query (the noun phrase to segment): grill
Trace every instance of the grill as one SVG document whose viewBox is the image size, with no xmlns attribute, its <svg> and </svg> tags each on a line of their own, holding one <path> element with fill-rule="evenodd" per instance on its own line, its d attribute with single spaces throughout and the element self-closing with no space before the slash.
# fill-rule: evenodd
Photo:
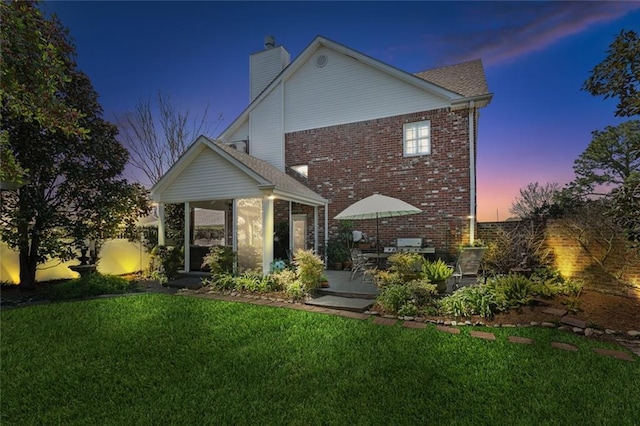
<svg viewBox="0 0 640 426">
<path fill-rule="evenodd" d="M 384 247 L 384 253 L 395 253 L 397 252 L 414 253 L 431 254 L 435 253 L 435 247 L 422 247 L 422 238 L 398 238 L 396 241 L 396 247 Z"/>
</svg>

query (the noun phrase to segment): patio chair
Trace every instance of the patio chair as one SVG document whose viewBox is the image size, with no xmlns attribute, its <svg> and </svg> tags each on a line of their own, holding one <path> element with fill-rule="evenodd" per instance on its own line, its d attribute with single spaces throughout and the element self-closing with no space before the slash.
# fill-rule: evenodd
<svg viewBox="0 0 640 426">
<path fill-rule="evenodd" d="M 465 247 L 460 250 L 454 268 L 454 272 L 451 277 L 454 279 L 453 288 L 456 289 L 464 277 L 473 276 L 477 277 L 486 247 Z"/>
<path fill-rule="evenodd" d="M 352 268 L 350 278 L 350 282 L 355 277 L 357 273 L 361 273 L 365 276 L 366 271 L 370 269 L 376 265 L 369 260 L 369 259 L 365 257 L 360 249 L 356 248 L 352 248 L 350 253 L 351 253 Z"/>
</svg>

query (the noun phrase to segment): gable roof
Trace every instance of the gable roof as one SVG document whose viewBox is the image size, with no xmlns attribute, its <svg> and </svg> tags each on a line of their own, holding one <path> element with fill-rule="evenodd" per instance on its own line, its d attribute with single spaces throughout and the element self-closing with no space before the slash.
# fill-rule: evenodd
<svg viewBox="0 0 640 426">
<path fill-rule="evenodd" d="M 248 119 L 250 111 L 264 99 L 281 81 L 285 81 L 293 74 L 321 47 L 325 47 L 351 57 L 359 61 L 418 88 L 448 100 L 453 104 L 465 103 L 469 98 L 478 98 L 488 103 L 493 95 L 488 90 L 481 62 L 479 63 L 480 69 L 479 74 L 476 65 L 461 68 L 456 71 L 461 74 L 467 70 L 474 72 L 474 76 L 469 78 L 469 86 L 477 88 L 482 86 L 486 88 L 484 92 L 468 96 L 455 90 L 448 84 L 439 84 L 445 82 L 446 78 L 441 77 L 437 82 L 399 69 L 355 50 L 344 45 L 321 36 L 317 36 L 302 52 L 299 56 L 286 67 L 243 111 L 227 128 L 223 130 L 219 137 L 223 138 L 225 134 L 231 134 Z M 454 88 L 460 91 L 460 86 Z"/>
<path fill-rule="evenodd" d="M 427 70 L 414 74 L 418 77 L 431 82 L 466 97 L 472 97 L 489 94 L 488 87 L 481 60 L 478 59 L 466 62 Z"/>
<path fill-rule="evenodd" d="M 292 177 L 281 171 L 269 163 L 224 144 L 201 135 L 191 145 L 186 151 L 151 189 L 151 199 L 160 200 L 160 195 L 195 159 L 201 151 L 202 146 L 210 149 L 229 162 L 230 167 L 235 167 L 254 180 L 258 189 L 281 198 L 310 205 L 325 205 L 328 201 Z"/>
</svg>

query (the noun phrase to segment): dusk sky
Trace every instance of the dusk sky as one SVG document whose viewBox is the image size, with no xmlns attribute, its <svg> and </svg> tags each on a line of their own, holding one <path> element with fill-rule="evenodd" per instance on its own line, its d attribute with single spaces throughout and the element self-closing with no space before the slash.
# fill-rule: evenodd
<svg viewBox="0 0 640 426">
<path fill-rule="evenodd" d="M 591 142 L 591 132 L 628 120 L 613 117 L 617 100 L 594 97 L 580 89 L 593 67 L 605 58 L 607 48 L 622 29 L 640 31 L 640 2 L 255 2 L 85 2 L 55 1 L 44 4 L 43 10 L 57 13 L 76 45 L 79 68 L 88 75 L 100 97 L 105 119 L 114 122 L 116 117 L 133 110 L 140 99 L 152 97 L 159 91 L 170 96 L 175 104 L 198 115 L 209 105 L 209 117 L 213 122 L 220 113 L 225 119 L 213 136 L 225 129 L 249 103 L 249 54 L 262 50 L 265 35 L 271 35 L 290 52 L 293 61 L 318 34 L 410 73 L 478 58 L 482 59 L 493 100 L 480 114 L 478 149 L 478 219 L 485 222 L 510 218 L 509 207 L 521 188 L 533 181 L 566 183 L 573 178 L 573 162 Z"/>
</svg>

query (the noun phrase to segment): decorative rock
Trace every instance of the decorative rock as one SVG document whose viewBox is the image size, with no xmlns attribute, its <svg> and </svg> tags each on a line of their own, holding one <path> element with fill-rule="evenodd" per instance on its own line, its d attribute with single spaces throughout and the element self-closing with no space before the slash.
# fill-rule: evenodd
<svg viewBox="0 0 640 426">
<path fill-rule="evenodd" d="M 451 321 L 444 321 L 444 325 L 446 326 L 450 326 L 451 325 Z"/>
<path fill-rule="evenodd" d="M 467 325 L 472 325 L 472 322 L 467 320 L 464 324 Z"/>
<path fill-rule="evenodd" d="M 480 321 L 478 321 L 473 325 L 478 326 L 484 326 L 484 322 Z"/>
<path fill-rule="evenodd" d="M 586 321 L 581 320 L 577 318 L 569 316 L 564 316 L 560 321 L 561 323 L 566 324 L 570 326 L 577 327 L 584 329 L 587 325 Z"/>
<path fill-rule="evenodd" d="M 605 333 L 608 335 L 614 335 L 619 333 L 615 330 L 609 329 L 605 329 Z"/>
<path fill-rule="evenodd" d="M 628 336 L 633 337 L 640 337 L 640 331 L 634 330 L 629 330 L 627 333 Z"/>
<path fill-rule="evenodd" d="M 369 314 L 372 315 L 379 315 L 379 312 L 377 311 L 370 311 Z"/>
<path fill-rule="evenodd" d="M 421 323 L 425 323 L 427 321 L 424 318 L 420 317 L 416 317 L 415 316 L 414 321 Z"/>
<path fill-rule="evenodd" d="M 516 325 L 512 324 L 503 324 L 502 327 L 505 328 L 516 328 Z"/>
<path fill-rule="evenodd" d="M 558 330 L 567 331 L 572 331 L 572 328 L 568 326 L 564 325 L 563 326 L 559 326 L 558 329 Z"/>
<path fill-rule="evenodd" d="M 533 344 L 534 342 L 532 339 L 523 337 L 515 336 L 509 336 L 508 339 L 508 341 L 512 343 L 527 344 Z"/>
<path fill-rule="evenodd" d="M 594 330 L 593 329 L 588 327 L 584 329 L 584 335 L 588 337 L 592 336 L 594 334 Z"/>
<path fill-rule="evenodd" d="M 551 342 L 551 347 L 554 348 L 559 349 L 576 352 L 579 350 L 576 346 L 570 344 L 557 342 Z"/>
<path fill-rule="evenodd" d="M 583 329 L 579 327 L 573 327 L 572 331 L 577 334 L 581 334 L 580 335 L 584 334 L 584 329 Z"/>
<path fill-rule="evenodd" d="M 494 324 L 493 327 L 495 328 L 499 328 L 502 326 L 499 324 Z"/>
<path fill-rule="evenodd" d="M 546 313 L 556 316 L 561 317 L 567 314 L 567 311 L 563 309 L 549 308 L 545 308 L 541 310 L 543 311 L 541 312 Z"/>
<path fill-rule="evenodd" d="M 454 321 L 451 321 L 450 325 L 452 326 L 456 326 L 458 325 L 457 321 L 453 320 Z M 446 326 L 446 323 L 445 324 Z"/>
<path fill-rule="evenodd" d="M 444 321 L 440 319 L 439 319 L 435 322 L 438 324 L 439 324 L 443 325 L 444 323 Z"/>
<path fill-rule="evenodd" d="M 406 321 L 413 321 L 414 319 L 414 317 L 412 316 L 405 316 L 404 319 Z"/>
<path fill-rule="evenodd" d="M 555 328 L 557 326 L 553 323 L 547 322 L 542 322 L 541 325 L 543 327 L 551 328 Z"/>
<path fill-rule="evenodd" d="M 601 335 L 605 333 L 601 330 L 597 329 L 593 329 L 593 333 L 597 335 Z"/>
</svg>

